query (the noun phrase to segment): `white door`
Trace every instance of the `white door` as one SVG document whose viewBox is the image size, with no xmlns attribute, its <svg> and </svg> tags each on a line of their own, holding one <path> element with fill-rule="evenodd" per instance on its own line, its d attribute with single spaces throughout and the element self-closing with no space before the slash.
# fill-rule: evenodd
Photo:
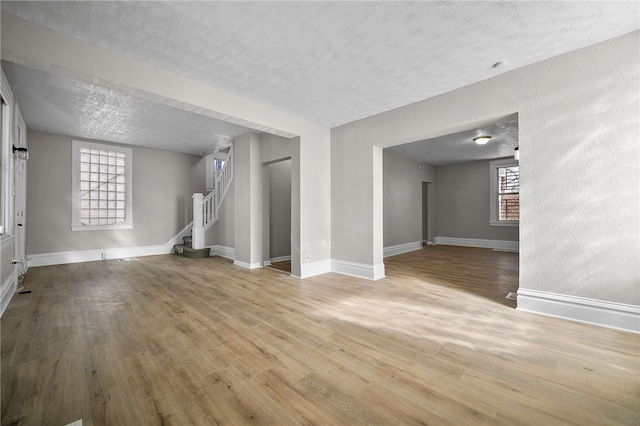
<svg viewBox="0 0 640 426">
<path fill-rule="evenodd" d="M 26 167 L 27 161 L 19 158 L 14 155 L 14 170 L 15 178 L 14 182 L 15 186 L 14 195 L 15 215 L 15 256 L 18 276 L 26 271 L 25 230 L 26 186 Z M 15 105 L 15 122 L 14 145 L 20 148 L 27 148 L 27 130 L 25 121 L 22 117 L 17 104 Z"/>
</svg>

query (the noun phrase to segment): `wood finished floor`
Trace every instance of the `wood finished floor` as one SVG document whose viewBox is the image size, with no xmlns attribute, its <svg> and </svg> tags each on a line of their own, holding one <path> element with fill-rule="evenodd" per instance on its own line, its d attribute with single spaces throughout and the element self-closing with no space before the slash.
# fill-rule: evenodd
<svg viewBox="0 0 640 426">
<path fill-rule="evenodd" d="M 273 269 L 286 273 L 290 274 L 291 272 L 291 262 L 292 261 L 288 260 L 287 261 L 283 261 L 275 262 L 271 263 L 270 268 Z"/>
<path fill-rule="evenodd" d="M 25 281 L 32 294 L 15 295 L 1 320 L 1 401 L 3 425 L 64 425 L 82 418 L 84 425 L 110 425 L 315 424 L 319 425 L 476 424 L 534 425 L 575 424 L 637 425 L 640 421 L 639 335 L 515 311 L 504 295 L 517 287 L 518 255 L 487 250 L 438 246 L 385 259 L 387 278 L 373 282 L 331 273 L 303 281 L 272 270 L 243 270 L 220 258 L 190 259 L 175 255 L 144 257 L 135 262 L 109 261 L 31 268 Z"/>
</svg>

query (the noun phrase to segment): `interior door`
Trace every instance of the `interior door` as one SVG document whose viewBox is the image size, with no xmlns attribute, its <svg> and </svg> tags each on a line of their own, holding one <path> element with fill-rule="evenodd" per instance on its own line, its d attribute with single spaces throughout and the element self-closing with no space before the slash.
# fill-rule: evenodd
<svg viewBox="0 0 640 426">
<path fill-rule="evenodd" d="M 26 225 L 25 221 L 26 197 L 26 167 L 27 161 L 18 158 L 14 155 L 14 182 L 15 186 L 14 193 L 15 219 L 15 256 L 17 271 L 19 275 L 26 271 Z M 17 147 L 27 148 L 27 139 L 26 141 L 27 131 L 26 124 L 22 116 L 16 103 L 15 114 L 15 123 L 14 144 Z"/>
</svg>

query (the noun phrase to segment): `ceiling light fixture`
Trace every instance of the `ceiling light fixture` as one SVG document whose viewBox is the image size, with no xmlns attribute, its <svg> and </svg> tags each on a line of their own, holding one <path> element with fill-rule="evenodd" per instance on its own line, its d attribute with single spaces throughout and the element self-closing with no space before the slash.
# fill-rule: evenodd
<svg viewBox="0 0 640 426">
<path fill-rule="evenodd" d="M 491 136 L 480 136 L 473 138 L 473 140 L 476 144 L 481 145 L 485 145 L 491 138 Z"/>
</svg>

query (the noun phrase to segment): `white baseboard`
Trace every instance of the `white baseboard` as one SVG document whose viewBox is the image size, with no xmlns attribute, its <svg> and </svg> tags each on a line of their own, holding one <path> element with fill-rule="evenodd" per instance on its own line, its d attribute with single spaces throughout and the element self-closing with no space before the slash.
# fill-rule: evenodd
<svg viewBox="0 0 640 426">
<path fill-rule="evenodd" d="M 521 288 L 518 292 L 517 310 L 520 310 L 591 324 L 640 334 L 640 306 L 623 304 L 574 296 L 564 295 L 541 291 Z"/>
<path fill-rule="evenodd" d="M 246 269 L 255 269 L 262 268 L 262 266 L 259 262 L 255 263 L 249 263 L 245 262 L 235 259 L 234 261 L 234 265 L 236 265 Z"/>
<path fill-rule="evenodd" d="M 235 258 L 235 249 L 231 247 L 218 245 L 214 245 L 212 246 L 207 246 L 210 250 L 210 256 L 219 256 L 227 259 L 234 260 Z"/>
<path fill-rule="evenodd" d="M 142 246 L 134 247 L 123 247 L 99 249 L 75 251 L 60 252 L 36 254 L 27 256 L 27 267 L 33 267 L 75 263 L 132 257 L 140 257 L 154 255 L 169 254 L 173 252 L 174 245 L 182 243 L 182 238 L 190 234 L 192 223 L 190 223 L 168 242 L 163 245 Z"/>
<path fill-rule="evenodd" d="M 385 277 L 384 263 L 373 265 L 352 262 L 337 260 L 333 259 L 332 262 L 332 271 L 337 273 L 372 280 L 377 280 Z"/>
<path fill-rule="evenodd" d="M 515 252 L 519 252 L 519 241 L 488 240 L 484 239 L 457 238 L 453 237 L 441 237 L 439 236 L 434 239 L 435 244 L 459 246 L 471 247 L 486 248 Z"/>
<path fill-rule="evenodd" d="M 332 263 L 331 259 L 322 260 L 313 262 L 302 263 L 300 266 L 301 274 L 300 278 L 307 278 L 331 272 L 332 270 Z"/>
<path fill-rule="evenodd" d="M 104 260 L 134 257 L 140 257 L 153 255 L 168 254 L 173 251 L 173 245 L 167 247 L 162 244 L 157 246 L 135 247 L 129 247 L 63 252 L 38 254 L 27 256 L 28 260 L 28 266 L 33 267 L 66 264 Z M 104 253 L 105 257 L 101 257 Z"/>
<path fill-rule="evenodd" d="M 418 250 L 422 249 L 422 241 L 416 241 L 414 242 L 407 243 L 386 247 L 384 247 L 383 252 L 383 257 L 388 257 L 400 254 Z"/>
<path fill-rule="evenodd" d="M 280 256 L 271 258 L 270 261 L 271 263 L 278 262 L 287 261 L 291 260 L 291 256 L 289 255 L 285 256 Z"/>
<path fill-rule="evenodd" d="M 1 317 L 15 293 L 17 287 L 17 283 L 16 274 L 11 273 L 7 278 L 2 284 L 0 291 L 0 317 Z"/>
</svg>

